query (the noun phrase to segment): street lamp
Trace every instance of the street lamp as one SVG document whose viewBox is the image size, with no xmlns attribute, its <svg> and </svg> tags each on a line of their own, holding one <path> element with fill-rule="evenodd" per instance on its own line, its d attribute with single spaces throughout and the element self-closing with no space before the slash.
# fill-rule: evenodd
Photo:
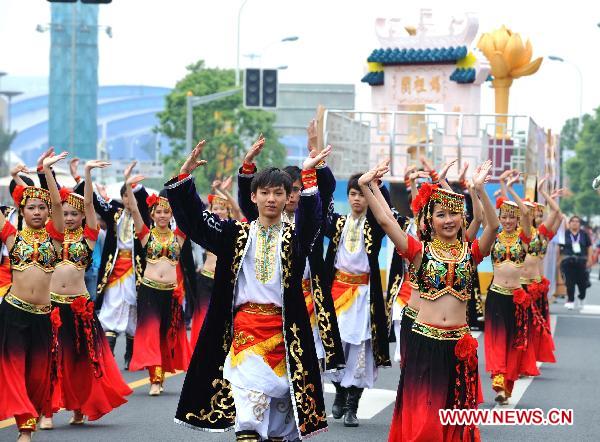
<svg viewBox="0 0 600 442">
<path fill-rule="evenodd" d="M 7 121 L 7 132 L 11 134 L 11 108 L 12 98 L 22 94 L 24 92 L 18 91 L 4 91 L 0 90 L 0 95 L 5 95 L 8 99 Z"/>
<path fill-rule="evenodd" d="M 280 43 L 293 42 L 297 41 L 300 38 L 297 36 L 289 36 L 284 38 L 274 41 L 265 46 L 257 53 L 252 53 L 244 54 L 244 56 L 250 59 L 252 65 L 254 65 L 254 60 L 259 59 L 259 67 L 262 68 L 262 58 L 267 50 L 273 46 Z"/>
<path fill-rule="evenodd" d="M 582 121 L 583 113 L 582 109 L 583 91 L 583 80 L 582 73 L 579 67 L 575 64 L 561 57 L 553 55 L 549 55 L 548 57 L 550 60 L 568 64 L 575 68 L 577 72 L 579 81 L 579 110 L 578 129 L 581 130 L 582 126 Z"/>
<path fill-rule="evenodd" d="M 237 61 L 235 75 L 235 86 L 236 88 L 240 86 L 240 24 L 242 11 L 244 7 L 248 0 L 243 0 L 240 6 L 238 11 L 237 26 L 237 52 L 236 59 Z"/>
</svg>

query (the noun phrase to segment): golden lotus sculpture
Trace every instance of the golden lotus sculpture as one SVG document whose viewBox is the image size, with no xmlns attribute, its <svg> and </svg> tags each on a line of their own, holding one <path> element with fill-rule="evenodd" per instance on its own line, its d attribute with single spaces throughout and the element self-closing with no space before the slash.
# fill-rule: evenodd
<svg viewBox="0 0 600 442">
<path fill-rule="evenodd" d="M 500 114 L 508 114 L 509 90 L 513 79 L 534 74 L 539 68 L 542 62 L 542 56 L 532 61 L 532 46 L 529 40 L 524 44 L 519 33 L 514 33 L 503 25 L 498 29 L 482 35 L 477 46 L 484 54 L 490 63 L 493 78 L 492 83 L 495 90 L 495 113 Z M 505 130 L 507 121 L 506 115 L 496 118 L 496 138 L 502 138 L 506 136 Z"/>
</svg>

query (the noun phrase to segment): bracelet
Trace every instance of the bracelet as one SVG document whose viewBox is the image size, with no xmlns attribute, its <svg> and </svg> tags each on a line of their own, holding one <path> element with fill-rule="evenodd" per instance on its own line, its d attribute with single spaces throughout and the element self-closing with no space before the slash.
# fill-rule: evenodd
<svg viewBox="0 0 600 442">
<path fill-rule="evenodd" d="M 308 189 L 317 185 L 317 181 L 316 170 L 314 169 L 311 169 L 307 170 L 302 170 L 301 173 L 302 182 L 304 189 Z"/>
<path fill-rule="evenodd" d="M 42 166 L 38 166 L 37 168 L 37 172 L 40 173 L 44 172 L 43 171 L 43 164 Z"/>
<path fill-rule="evenodd" d="M 241 172 L 241 173 L 245 175 L 249 175 L 254 173 L 256 169 L 256 167 L 254 163 L 248 163 L 244 161 L 242 165 Z"/>
<path fill-rule="evenodd" d="M 74 177 L 74 180 L 77 182 L 75 183 L 79 183 L 81 181 L 81 177 L 82 176 L 78 175 Z"/>
</svg>

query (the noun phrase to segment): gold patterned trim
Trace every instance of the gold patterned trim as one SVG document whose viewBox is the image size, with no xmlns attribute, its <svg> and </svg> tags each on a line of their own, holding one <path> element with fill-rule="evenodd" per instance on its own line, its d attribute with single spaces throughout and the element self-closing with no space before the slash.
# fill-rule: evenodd
<svg viewBox="0 0 600 442">
<path fill-rule="evenodd" d="M 132 256 L 132 251 L 128 249 L 120 249 L 118 250 L 117 259 L 121 258 L 124 259 L 130 259 Z"/>
<path fill-rule="evenodd" d="M 84 294 L 68 295 L 64 295 L 53 292 L 50 292 L 51 301 L 56 303 L 65 304 L 70 304 L 77 298 L 82 296 L 86 298 L 86 300 L 90 300 L 90 296 L 88 292 L 82 293 Z"/>
<path fill-rule="evenodd" d="M 534 283 L 538 283 L 542 281 L 542 279 L 541 277 L 531 278 L 525 278 L 521 277 L 520 279 L 520 283 L 523 285 L 528 285 Z"/>
<path fill-rule="evenodd" d="M 223 419 L 229 421 L 233 424 L 235 417 L 235 406 L 233 396 L 229 382 L 227 380 L 220 378 L 215 378 L 211 385 L 216 391 L 210 400 L 210 411 L 203 409 L 197 414 L 190 412 L 186 414 L 185 418 L 188 420 L 194 418 L 201 421 L 207 421 L 212 424 L 215 424 L 218 420 Z M 221 372 L 224 367 L 220 367 Z"/>
<path fill-rule="evenodd" d="M 272 304 L 245 303 L 245 304 L 241 305 L 238 311 L 251 314 L 266 315 L 282 315 L 282 308 Z"/>
<path fill-rule="evenodd" d="M 511 288 L 505 287 L 495 283 L 494 283 L 490 286 L 489 290 L 495 292 L 499 294 L 508 296 L 512 296 L 514 291 L 518 288 Z"/>
<path fill-rule="evenodd" d="M 159 282 L 143 277 L 141 281 L 142 284 L 146 286 L 157 290 L 166 291 L 174 290 L 177 286 L 177 283 L 167 283 Z"/>
<path fill-rule="evenodd" d="M 415 320 L 412 327 L 412 331 L 421 335 L 435 339 L 440 340 L 458 340 L 462 338 L 466 334 L 470 333 L 470 328 L 466 325 L 450 329 L 446 329 L 440 328 L 423 323 L 419 322 Z"/>
<path fill-rule="evenodd" d="M 10 293 L 4 296 L 4 301 L 17 308 L 26 312 L 36 314 L 49 314 L 52 308 L 51 304 L 39 305 L 32 304 L 21 299 Z"/>
<path fill-rule="evenodd" d="M 406 305 L 404 309 L 404 314 L 408 317 L 414 320 L 416 320 L 418 314 L 418 310 L 413 308 L 408 305 Z"/>
<path fill-rule="evenodd" d="M 311 280 L 309 279 L 303 279 L 302 282 L 302 290 L 303 292 L 307 292 L 311 291 Z"/>
<path fill-rule="evenodd" d="M 215 273 L 215 272 L 204 269 L 202 269 L 200 273 L 202 275 L 211 279 L 214 279 Z"/>
<path fill-rule="evenodd" d="M 332 328 L 330 316 L 331 312 L 326 312 L 323 304 L 324 302 L 324 298 L 319 276 L 315 274 L 312 287 L 313 300 L 315 305 L 315 311 L 319 334 L 325 351 L 325 362 L 327 365 L 335 354 L 335 343 L 332 335 Z"/>
<path fill-rule="evenodd" d="M 335 280 L 345 284 L 352 285 L 367 285 L 369 282 L 370 273 L 358 274 L 353 274 L 344 272 L 338 269 L 335 274 Z"/>
</svg>

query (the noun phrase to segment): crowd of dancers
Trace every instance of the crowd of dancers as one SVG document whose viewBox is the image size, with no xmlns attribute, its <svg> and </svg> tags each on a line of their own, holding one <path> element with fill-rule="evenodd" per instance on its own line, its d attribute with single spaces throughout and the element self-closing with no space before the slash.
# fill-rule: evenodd
<svg viewBox="0 0 600 442">
<path fill-rule="evenodd" d="M 489 160 L 477 167 L 469 181 L 465 164 L 452 188 L 445 178 L 454 160 L 437 172 L 424 160 L 422 168 L 407 168 L 405 180 L 412 216 L 401 216 L 382 181 L 389 168 L 389 160 L 347 180 L 348 213 L 336 213 L 333 198 L 337 182 L 327 163 L 332 147 L 316 151 L 316 124 L 312 120 L 308 130 L 308 154 L 301 167 L 256 169 L 255 162 L 266 144 L 262 134 L 247 152 L 237 176 L 238 198 L 230 194 L 231 180 L 216 184 L 205 202 L 199 195 L 191 173 L 207 164 L 202 158 L 203 140 L 195 147 L 179 171 L 158 195 L 149 195 L 142 184 L 143 176 L 132 174 L 134 163 L 125 170 L 120 202 L 94 191 L 91 170 L 111 166 L 105 161 L 88 161 L 73 190 L 58 185 L 51 166 L 67 157 L 50 149 L 42 155 L 38 169 L 40 188 L 33 185 L 23 165 L 12 170 L 14 207 L 4 207 L 0 214 L 0 239 L 3 253 L 0 281 L 4 294 L 0 314 L 0 419 L 15 417 L 21 442 L 30 440 L 35 428 L 52 429 L 52 415 L 62 408 L 72 412 L 72 426 L 96 420 L 125 403 L 132 392 L 123 379 L 113 356 L 118 336 L 124 336 L 126 370 L 148 370 L 151 396 L 161 396 L 166 372 L 187 371 L 174 421 L 190 428 L 216 432 L 234 429 L 237 441 L 295 441 L 328 429 L 323 393 L 325 380 L 334 384 L 336 393 L 331 414 L 347 427 L 359 426 L 357 411 L 364 388 L 373 388 L 379 369 L 400 361 L 400 379 L 388 440 L 476 441 L 480 438 L 477 426 L 440 424 L 439 409 L 476 409 L 483 400 L 476 342 L 469 328 L 484 313 L 485 366 L 499 404 L 508 404 L 517 378 L 540 375 L 536 362 L 555 362 L 548 303 L 549 284 L 542 272 L 546 249 L 562 218 L 556 200 L 561 191 L 548 193 L 543 178 L 537 188 L 546 205 L 521 199 L 512 187 L 520 178 L 518 171 L 508 170 L 499 177 L 503 189 L 494 206 L 485 189 L 492 165 Z M 90 265 L 102 223 L 105 236 L 101 249 L 95 299 L 91 301 L 84 274 Z M 494 273 L 482 313 L 477 265 L 491 254 Z M 381 280 L 379 254 L 386 235 L 395 247 L 385 294 Z M 191 251 L 199 246 L 205 251 L 201 266 L 196 268 Z M 390 356 L 390 334 L 396 338 L 396 353 Z M 186 333 L 187 317 L 191 317 L 191 334 Z"/>
</svg>

